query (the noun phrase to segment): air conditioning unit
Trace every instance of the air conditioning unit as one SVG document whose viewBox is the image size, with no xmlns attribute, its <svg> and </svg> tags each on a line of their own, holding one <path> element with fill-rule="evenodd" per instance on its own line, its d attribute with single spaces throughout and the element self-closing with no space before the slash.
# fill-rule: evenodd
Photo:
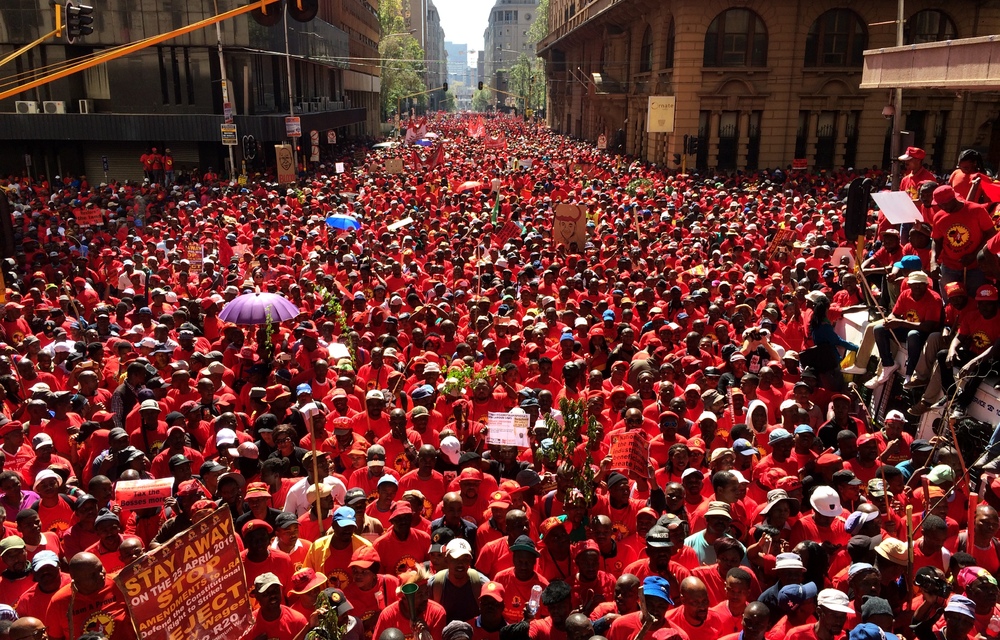
<svg viewBox="0 0 1000 640">
<path fill-rule="evenodd" d="M 78 101 L 79 109 L 79 113 L 84 114 L 90 114 L 95 112 L 94 108 L 94 104 L 92 100 L 86 99 L 82 99 Z"/>
<path fill-rule="evenodd" d="M 44 113 L 49 114 L 66 114 L 66 103 L 63 101 L 44 101 L 43 105 Z"/>
<path fill-rule="evenodd" d="M 39 113 L 39 106 L 37 101 L 16 101 L 15 105 L 17 114 L 35 114 Z"/>
</svg>

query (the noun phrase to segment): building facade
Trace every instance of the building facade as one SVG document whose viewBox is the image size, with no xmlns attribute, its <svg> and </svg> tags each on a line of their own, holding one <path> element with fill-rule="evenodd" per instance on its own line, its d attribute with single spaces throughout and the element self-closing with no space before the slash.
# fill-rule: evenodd
<svg viewBox="0 0 1000 640">
<path fill-rule="evenodd" d="M 448 54 L 445 47 L 445 34 L 441 25 L 439 12 L 431 0 L 427 0 L 427 36 L 424 45 L 424 57 L 427 68 L 426 84 L 429 89 L 443 86 L 448 79 Z"/>
<path fill-rule="evenodd" d="M 455 94 L 456 105 L 459 110 L 467 110 L 471 108 L 471 99 L 476 86 L 476 81 L 474 69 L 468 65 L 468 45 L 463 43 L 453 43 L 445 41 L 445 47 L 448 57 L 448 80 L 451 91 Z"/>
<path fill-rule="evenodd" d="M 484 33 L 484 65 L 482 79 L 484 83 L 502 90 L 506 90 L 505 71 L 514 65 L 522 53 L 529 57 L 533 57 L 534 53 L 532 45 L 528 37 L 528 30 L 537 17 L 538 4 L 537 0 L 497 0 L 490 12 L 487 28 Z"/>
<path fill-rule="evenodd" d="M 549 0 L 549 33 L 536 50 L 546 61 L 549 124 L 558 131 L 591 141 L 605 133 L 612 147 L 620 141 L 626 152 L 672 168 L 674 155 L 681 152 L 685 135 L 699 138 L 698 154 L 688 158 L 689 166 L 730 170 L 788 166 L 796 159 L 805 160 L 811 169 L 888 165 L 892 123 L 882 112 L 892 101 L 888 91 L 860 91 L 864 50 L 896 45 L 896 2 L 769 0 L 704 0 Z M 929 165 L 944 170 L 954 167 L 959 149 L 975 146 L 996 165 L 1000 160 L 1000 102 L 993 95 L 929 90 L 903 93 L 901 129 L 910 133 L 905 142 L 925 148 Z M 905 42 L 929 42 L 996 33 L 1000 25 L 1000 8 L 971 0 L 907 0 L 905 7 Z M 649 96 L 675 96 L 673 133 L 646 133 Z"/>
<path fill-rule="evenodd" d="M 340 137 L 378 132 L 379 67 L 376 61 L 380 26 L 373 0 L 321 0 L 318 17 L 306 23 L 288 19 L 288 46 L 291 75 L 286 66 L 284 20 L 269 28 L 256 23 L 248 14 L 219 23 L 229 102 L 223 101 L 222 70 L 215 26 L 205 28 L 30 90 L 0 102 L 0 170 L 51 174 L 79 172 L 95 177 L 104 175 L 105 158 L 110 178 L 142 179 L 138 157 L 149 147 L 170 148 L 178 171 L 192 169 L 224 171 L 230 154 L 220 141 L 226 111 L 231 113 L 240 143 L 233 147 L 237 172 L 242 168 L 245 135 L 259 142 L 256 158 L 249 161 L 249 171 L 274 163 L 274 144 L 287 141 L 284 120 L 291 107 L 301 119 L 303 153 L 309 153 L 308 131 L 335 131 Z M 52 38 L 5 65 L 4 76 L 22 74 L 177 29 L 215 15 L 213 0 L 136 4 L 127 0 L 106 0 L 95 7 L 94 33 L 72 44 Z M 47 3 L 0 3 L 0 52 L 9 53 L 54 29 L 54 13 Z M 237 6 L 234 0 L 218 0 L 220 13 Z M 351 57 L 371 60 L 363 65 L 352 63 Z"/>
</svg>

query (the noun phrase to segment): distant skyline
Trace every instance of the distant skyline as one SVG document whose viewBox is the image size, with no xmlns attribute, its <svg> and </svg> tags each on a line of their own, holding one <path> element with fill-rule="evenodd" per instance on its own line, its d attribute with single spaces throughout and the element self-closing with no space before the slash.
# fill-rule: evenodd
<svg viewBox="0 0 1000 640">
<path fill-rule="evenodd" d="M 477 52 L 484 48 L 484 33 L 488 25 L 490 11 L 495 4 L 494 0 L 433 0 L 439 14 L 446 41 L 467 44 L 467 50 Z M 468 66 L 475 66 L 476 53 L 469 53 L 468 58 Z"/>
</svg>

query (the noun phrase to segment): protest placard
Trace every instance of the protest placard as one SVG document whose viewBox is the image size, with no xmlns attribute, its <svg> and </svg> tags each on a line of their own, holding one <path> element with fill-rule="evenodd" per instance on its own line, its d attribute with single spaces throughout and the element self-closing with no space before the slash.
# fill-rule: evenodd
<svg viewBox="0 0 1000 640">
<path fill-rule="evenodd" d="M 793 228 L 779 228 L 776 232 L 768 246 L 766 254 L 766 258 L 769 262 L 777 252 L 780 246 L 793 242 L 797 236 L 797 231 Z"/>
<path fill-rule="evenodd" d="M 223 506 L 165 544 L 143 555 L 122 570 L 114 580 L 124 595 L 139 640 L 175 640 L 181 638 L 211 638 L 215 640 L 240 640 L 253 623 L 250 600 L 231 513 L 228 507 Z"/>
<path fill-rule="evenodd" d="M 123 509 L 134 510 L 155 507 L 162 507 L 165 501 L 172 493 L 174 478 L 169 478 L 144 480 L 124 481 L 117 482 L 115 488 L 115 499 Z"/>
<path fill-rule="evenodd" d="M 887 220 L 894 225 L 923 221 L 923 216 L 906 191 L 887 192 L 872 193 L 871 197 L 877 204 Z"/>
<path fill-rule="evenodd" d="M 190 270 L 191 275 L 199 275 L 203 269 L 203 264 L 204 248 L 200 243 L 192 242 L 187 244 L 185 252 L 185 257 L 190 263 Z"/>
<path fill-rule="evenodd" d="M 403 160 L 400 158 L 387 158 L 385 161 L 385 169 L 387 173 L 392 174 L 398 174 L 403 172 Z"/>
<path fill-rule="evenodd" d="M 88 207 L 81 210 L 75 216 L 77 224 L 81 226 L 94 226 L 104 224 L 104 219 L 102 210 Z"/>
<path fill-rule="evenodd" d="M 587 210 L 585 206 L 580 205 L 563 203 L 556 206 L 554 213 L 553 235 L 556 243 L 564 245 L 568 248 L 575 242 L 578 250 L 582 250 L 587 240 L 586 214 Z"/>
<path fill-rule="evenodd" d="M 613 438 L 609 454 L 612 459 L 612 467 L 619 470 L 632 471 L 645 477 L 649 461 L 649 443 L 642 431 L 628 431 Z"/>
<path fill-rule="evenodd" d="M 500 245 L 506 244 L 508 240 L 516 236 L 521 236 L 521 229 L 514 221 L 507 221 L 495 234 L 495 242 Z"/>
<path fill-rule="evenodd" d="M 387 229 L 391 232 L 394 232 L 401 228 L 405 227 L 414 223 L 413 217 L 408 217 L 388 225 Z"/>
<path fill-rule="evenodd" d="M 488 430 L 487 443 L 505 446 L 512 446 L 526 448 L 530 446 L 529 434 L 530 420 L 528 414 L 514 414 L 499 412 L 489 412 L 487 422 Z"/>
</svg>

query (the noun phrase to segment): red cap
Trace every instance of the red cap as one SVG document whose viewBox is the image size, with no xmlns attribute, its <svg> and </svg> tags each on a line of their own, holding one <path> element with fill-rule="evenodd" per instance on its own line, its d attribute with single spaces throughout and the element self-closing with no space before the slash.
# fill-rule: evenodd
<svg viewBox="0 0 1000 640">
<path fill-rule="evenodd" d="M 353 552 L 352 556 L 352 560 L 349 565 L 350 568 L 358 567 L 366 570 L 376 563 L 381 563 L 380 556 L 372 545 L 360 547 Z"/>
<path fill-rule="evenodd" d="M 978 301 L 998 301 L 998 288 L 991 284 L 984 284 L 977 288 L 975 299 Z"/>
<path fill-rule="evenodd" d="M 399 500 L 394 503 L 391 511 L 390 520 L 394 519 L 399 516 L 410 516 L 414 513 L 409 502 L 405 500 Z"/>
<path fill-rule="evenodd" d="M 487 584 L 483 585 L 480 591 L 480 598 L 487 597 L 492 599 L 499 603 L 504 603 L 504 589 L 503 585 L 497 582 L 488 582 Z"/>
<path fill-rule="evenodd" d="M 948 185 L 943 185 L 938 187 L 934 190 L 932 198 L 933 204 L 938 205 L 946 204 L 956 199 L 957 195 L 952 187 Z"/>
<path fill-rule="evenodd" d="M 491 502 L 488 504 L 489 508 L 496 508 L 507 509 L 511 507 L 510 495 L 505 491 L 497 491 L 492 493 L 490 497 Z"/>
<path fill-rule="evenodd" d="M 483 476 L 482 472 L 471 467 L 464 468 L 458 476 L 459 483 L 467 481 L 479 483 L 483 481 Z"/>
<path fill-rule="evenodd" d="M 259 519 L 253 519 L 244 524 L 241 532 L 244 537 L 251 532 L 260 529 L 265 529 L 269 534 L 273 532 L 273 528 L 266 521 Z"/>
</svg>

